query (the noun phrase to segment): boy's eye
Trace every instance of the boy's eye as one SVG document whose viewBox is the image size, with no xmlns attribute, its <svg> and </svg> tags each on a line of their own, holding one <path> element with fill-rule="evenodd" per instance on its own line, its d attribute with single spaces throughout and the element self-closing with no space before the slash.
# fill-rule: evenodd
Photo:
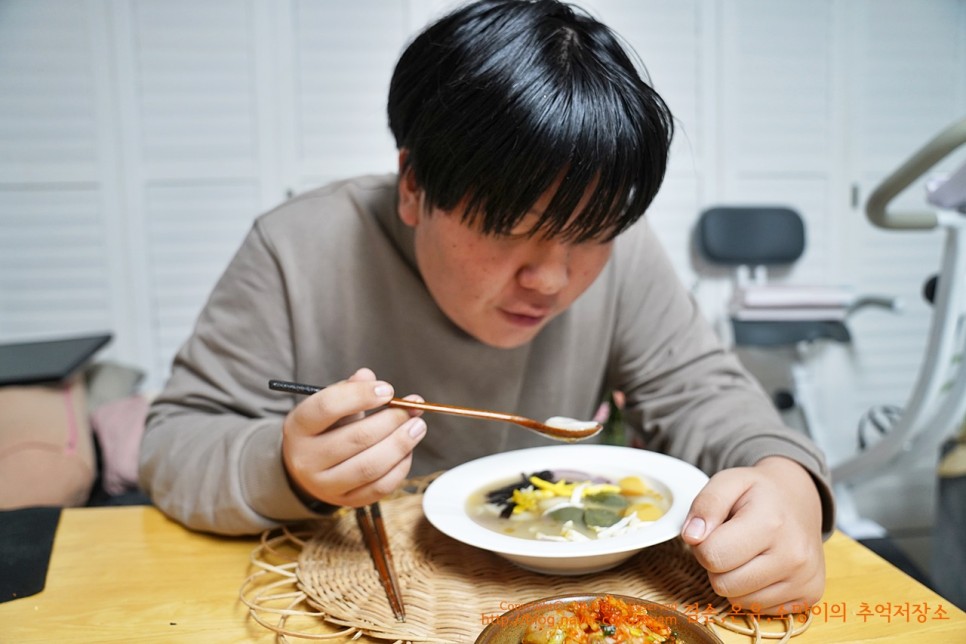
<svg viewBox="0 0 966 644">
<path fill-rule="evenodd" d="M 505 231 L 501 236 L 511 239 L 522 239 L 535 236 L 536 231 L 536 227 L 540 219 L 536 214 L 528 214 L 518 221 L 509 231 Z"/>
<path fill-rule="evenodd" d="M 504 234 L 507 236 L 513 238 L 520 238 L 533 236 L 534 233 L 533 226 L 528 224 L 518 224 Z"/>
<path fill-rule="evenodd" d="M 533 236 L 532 228 L 518 225 L 507 231 L 502 231 L 493 233 L 493 236 L 499 239 L 508 240 L 521 240 L 529 238 Z"/>
<path fill-rule="evenodd" d="M 514 229 L 504 234 L 503 236 L 508 239 L 523 239 L 527 238 L 532 237 L 532 232 L 528 230 L 520 230 Z"/>
</svg>

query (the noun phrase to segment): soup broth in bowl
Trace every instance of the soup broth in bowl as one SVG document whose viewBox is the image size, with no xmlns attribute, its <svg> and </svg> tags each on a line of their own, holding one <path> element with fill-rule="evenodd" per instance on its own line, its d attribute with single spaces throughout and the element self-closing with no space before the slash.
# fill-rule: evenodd
<svg viewBox="0 0 966 644">
<path fill-rule="evenodd" d="M 526 539 L 549 541 L 583 541 L 613 537 L 629 533 L 654 522 L 666 514 L 672 502 L 672 495 L 665 485 L 642 476 L 631 475 L 615 479 L 573 470 L 546 470 L 518 476 L 512 480 L 482 487 L 471 495 L 467 503 L 467 514 L 479 524 L 498 533 Z"/>
</svg>

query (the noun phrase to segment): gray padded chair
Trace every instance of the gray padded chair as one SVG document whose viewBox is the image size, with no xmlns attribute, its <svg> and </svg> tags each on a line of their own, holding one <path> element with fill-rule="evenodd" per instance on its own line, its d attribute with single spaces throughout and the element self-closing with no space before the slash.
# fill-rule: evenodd
<svg viewBox="0 0 966 644">
<path fill-rule="evenodd" d="M 737 268 L 741 266 L 770 268 L 791 265 L 803 255 L 806 242 L 805 226 L 801 216 L 795 210 L 785 207 L 744 206 L 740 207 L 714 207 L 702 212 L 696 227 L 696 243 L 698 250 L 705 260 L 714 264 Z M 731 318 L 735 345 L 764 347 L 790 345 L 821 340 L 849 343 L 852 336 L 842 319 L 823 319 L 743 320 Z"/>
</svg>

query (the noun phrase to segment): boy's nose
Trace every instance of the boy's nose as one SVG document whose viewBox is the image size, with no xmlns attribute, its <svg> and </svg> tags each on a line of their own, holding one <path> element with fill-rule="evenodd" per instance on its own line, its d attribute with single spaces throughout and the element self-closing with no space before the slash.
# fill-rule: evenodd
<svg viewBox="0 0 966 644">
<path fill-rule="evenodd" d="M 569 280 L 569 271 L 570 250 L 568 245 L 559 243 L 552 243 L 544 246 L 539 253 L 533 255 L 530 259 L 520 270 L 518 277 L 520 284 L 525 288 L 547 295 L 556 294 L 566 286 Z"/>
</svg>

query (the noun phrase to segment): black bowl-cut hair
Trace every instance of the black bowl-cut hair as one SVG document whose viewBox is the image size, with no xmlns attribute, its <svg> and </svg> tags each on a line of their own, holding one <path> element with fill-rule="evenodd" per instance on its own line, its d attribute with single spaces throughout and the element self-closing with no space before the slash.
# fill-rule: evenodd
<svg viewBox="0 0 966 644">
<path fill-rule="evenodd" d="M 388 97 L 389 124 L 398 148 L 406 151 L 403 171 L 411 171 L 418 185 L 426 192 L 427 205 L 450 211 L 465 201 L 464 219 L 486 234 L 504 234 L 514 229 L 542 194 L 561 182 L 532 232 L 577 242 L 615 237 L 642 216 L 663 182 L 673 130 L 672 116 L 666 104 L 645 79 L 616 35 L 606 26 L 573 5 L 551 0 L 484 0 L 457 9 L 428 27 L 407 46 L 394 71 Z M 579 213 L 575 210 L 589 188 L 593 196 Z"/>
</svg>

